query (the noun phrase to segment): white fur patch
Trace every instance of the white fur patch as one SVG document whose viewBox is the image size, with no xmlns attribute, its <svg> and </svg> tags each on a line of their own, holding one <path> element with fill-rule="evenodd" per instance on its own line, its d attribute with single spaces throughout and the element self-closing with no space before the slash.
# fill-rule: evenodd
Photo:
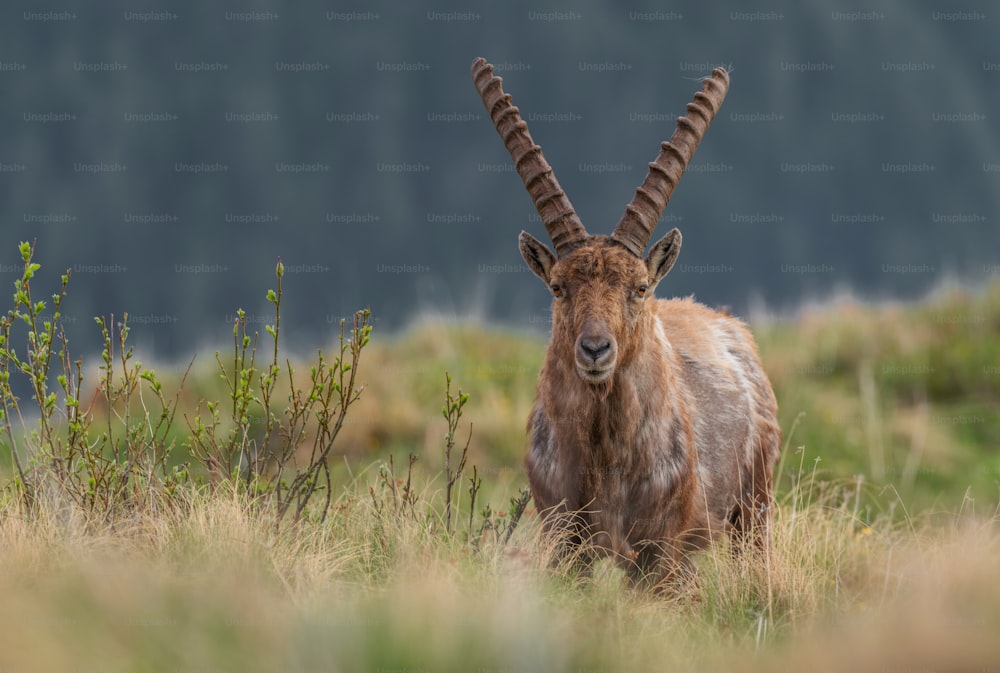
<svg viewBox="0 0 1000 673">
<path fill-rule="evenodd" d="M 728 369 L 732 374 L 732 386 L 739 394 L 743 402 L 739 407 L 727 410 L 730 413 L 740 413 L 743 421 L 748 429 L 743 449 L 743 458 L 746 465 L 751 465 L 753 460 L 753 452 L 756 441 L 756 427 L 752 419 L 753 410 L 755 405 L 754 388 L 751 378 L 754 372 L 747 370 L 748 363 L 745 359 L 737 355 L 737 353 L 747 354 L 747 347 L 742 338 L 732 333 L 725 325 L 717 321 L 712 325 L 715 341 L 719 346 L 718 352 L 720 357 L 726 364 Z"/>
</svg>

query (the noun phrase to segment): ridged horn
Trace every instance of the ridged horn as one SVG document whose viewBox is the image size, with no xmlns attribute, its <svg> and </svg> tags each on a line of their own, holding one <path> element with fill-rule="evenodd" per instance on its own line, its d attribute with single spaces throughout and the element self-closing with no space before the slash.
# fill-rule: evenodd
<svg viewBox="0 0 1000 673">
<path fill-rule="evenodd" d="M 677 127 L 670 140 L 662 143 L 660 152 L 655 161 L 649 164 L 649 172 L 630 203 L 611 237 L 620 242 L 635 255 L 641 258 L 663 212 L 698 145 L 721 106 L 729 88 L 729 76 L 724 68 L 715 68 L 710 77 L 704 80 L 702 90 L 696 93 L 692 102 L 687 105 L 687 115 L 678 118 Z"/>
<path fill-rule="evenodd" d="M 587 237 L 587 232 L 557 180 L 550 165 L 546 161 L 539 146 L 534 143 L 528 131 L 527 124 L 521 117 L 518 108 L 512 104 L 511 96 L 502 90 L 502 78 L 493 75 L 493 66 L 481 57 L 473 62 L 471 70 L 474 83 L 497 130 L 513 159 L 516 169 L 532 199 L 559 257 L 569 252 Z"/>
</svg>

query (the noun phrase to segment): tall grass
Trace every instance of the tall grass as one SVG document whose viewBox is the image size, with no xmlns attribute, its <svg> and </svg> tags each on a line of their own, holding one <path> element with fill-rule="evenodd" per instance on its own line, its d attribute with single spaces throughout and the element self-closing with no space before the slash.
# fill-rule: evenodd
<svg viewBox="0 0 1000 673">
<path fill-rule="evenodd" d="M 736 556 L 722 543 L 698 557 L 696 578 L 668 598 L 630 590 L 623 574 L 609 563 L 582 577 L 571 567 L 550 568 L 551 544 L 541 534 L 536 514 L 529 512 L 508 543 L 487 534 L 474 546 L 464 534 L 443 535 L 443 482 L 440 475 L 413 475 L 418 517 L 392 511 L 390 493 L 373 472 L 364 474 L 336 500 L 331 517 L 276 531 L 260 509 L 249 507 L 238 492 L 190 492 L 185 507 L 136 517 L 114 529 L 96 529 L 81 517 L 25 517 L 12 499 L 0 510 L 0 666 L 5 670 L 527 670 L 954 670 L 957 662 L 987 670 L 998 662 L 1000 617 L 1000 537 L 993 521 L 957 515 L 945 524 L 880 516 L 862 522 L 856 485 L 825 486 L 804 481 L 778 503 L 770 561 Z"/>
<path fill-rule="evenodd" d="M 1000 281 L 976 291 L 959 287 L 944 287 L 918 304 L 872 306 L 848 297 L 803 309 L 797 319 L 756 326 L 762 357 L 778 396 L 782 427 L 787 430 L 801 414 L 796 438 L 826 478 L 863 474 L 869 483 L 894 489 L 909 507 L 951 509 L 966 506 L 970 497 L 987 514 L 1000 499 L 1000 338 Z"/>
</svg>

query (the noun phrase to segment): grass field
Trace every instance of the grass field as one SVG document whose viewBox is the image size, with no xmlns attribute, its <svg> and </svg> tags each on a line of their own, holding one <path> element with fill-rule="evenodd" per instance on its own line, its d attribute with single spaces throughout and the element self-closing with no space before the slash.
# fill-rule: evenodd
<svg viewBox="0 0 1000 673">
<path fill-rule="evenodd" d="M 505 546 L 487 535 L 474 550 L 463 534 L 441 535 L 440 489 L 432 482 L 421 488 L 417 516 L 378 514 L 362 478 L 325 525 L 307 524 L 275 534 L 268 518 L 221 494 L 194 496 L 176 509 L 138 514 L 106 526 L 51 506 L 40 519 L 27 520 L 8 505 L 0 529 L 0 670 L 9 671 L 716 671 L 990 671 L 1000 662 L 1000 571 L 996 562 L 1000 550 L 995 521 L 956 514 L 946 520 L 894 522 L 884 516 L 862 523 L 854 489 L 849 486 L 797 490 L 783 499 L 778 510 L 774 554 L 768 564 L 735 560 L 723 544 L 699 558 L 697 579 L 669 599 L 627 590 L 620 571 L 601 565 L 592 578 L 579 578 L 571 568 L 547 569 L 548 551 L 531 514 Z"/>
<path fill-rule="evenodd" d="M 786 446 L 779 472 L 774 548 L 770 558 L 736 558 L 723 543 L 698 557 L 696 577 L 667 598 L 629 590 L 620 571 L 605 563 L 584 577 L 570 565 L 551 568 L 551 542 L 543 538 L 531 506 L 515 528 L 513 499 L 523 485 L 524 426 L 544 348 L 544 338 L 479 325 L 424 323 L 392 339 L 373 335 L 360 360 L 345 369 L 349 353 L 330 370 L 354 372 L 366 387 L 347 412 L 326 461 L 331 475 L 302 483 L 318 492 L 297 520 L 274 518 L 282 491 L 266 480 L 244 482 L 248 459 L 215 473 L 191 441 L 196 414 L 209 418 L 203 400 L 222 400 L 217 437 L 260 442 L 267 415 L 254 403 L 230 419 L 227 383 L 208 365 L 192 369 L 175 399 L 180 370 L 136 377 L 133 395 L 101 396 L 101 369 L 93 366 L 78 397 L 94 416 L 83 446 L 98 446 L 102 453 L 67 453 L 73 431 L 58 395 L 47 436 L 30 417 L 0 444 L 6 486 L 0 503 L 0 672 L 59 671 L 479 672 L 776 671 L 1000 671 L 1000 538 L 996 511 L 1000 468 L 1000 283 L 979 292 L 945 289 L 920 304 L 872 306 L 846 300 L 804 310 L 797 318 L 753 325 L 780 403 Z M 469 398 L 460 415 L 441 413 L 446 371 Z M 448 478 L 470 433 L 468 465 L 453 486 L 451 523 L 447 522 Z M 14 441 L 34 492 L 27 503 L 11 450 Z M 166 431 L 156 430 L 162 405 L 176 399 L 175 423 Z M 293 386 L 278 381 L 272 393 L 282 409 Z M 308 384 L 308 362 L 296 364 L 297 385 Z M 313 423 L 300 436 L 305 448 L 320 431 Z M 455 448 L 447 465 L 444 448 L 451 429 Z M 473 474 L 483 482 L 475 497 L 468 488 Z M 264 357 L 250 378 L 267 372 Z"/>
</svg>

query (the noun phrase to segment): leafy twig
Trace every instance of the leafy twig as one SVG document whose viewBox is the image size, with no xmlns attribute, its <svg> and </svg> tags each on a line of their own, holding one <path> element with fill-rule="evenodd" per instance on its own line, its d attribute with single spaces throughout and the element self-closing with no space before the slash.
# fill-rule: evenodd
<svg viewBox="0 0 1000 673">
<path fill-rule="evenodd" d="M 452 396 L 450 389 L 451 381 L 450 375 L 446 373 L 446 404 L 442 408 L 442 413 L 448 424 L 448 431 L 445 437 L 445 475 L 446 479 L 445 528 L 447 533 L 451 535 L 452 503 L 452 490 L 455 483 L 460 480 L 465 468 L 472 434 L 472 428 L 470 423 L 469 436 L 463 448 L 458 465 L 453 472 L 451 465 L 452 452 L 455 445 L 455 434 L 462 415 L 462 411 L 470 396 L 464 393 L 459 388 L 457 396 Z"/>
</svg>

